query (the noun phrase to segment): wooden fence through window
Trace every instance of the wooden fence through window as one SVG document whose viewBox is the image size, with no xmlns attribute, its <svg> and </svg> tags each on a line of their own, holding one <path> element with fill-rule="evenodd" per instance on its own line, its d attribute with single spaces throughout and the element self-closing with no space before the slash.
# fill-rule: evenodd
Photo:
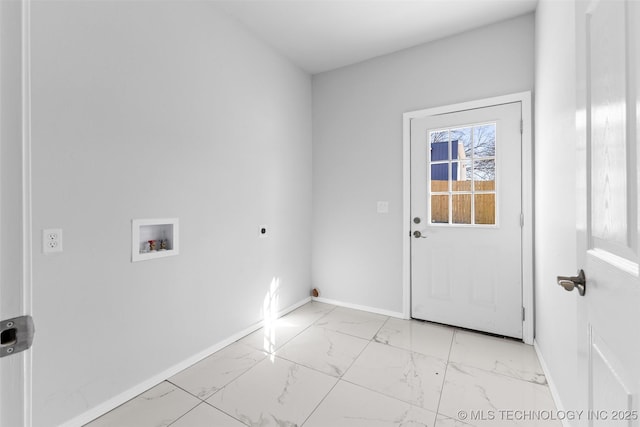
<svg viewBox="0 0 640 427">
<path fill-rule="evenodd" d="M 493 192 L 489 193 L 474 194 L 475 200 L 474 208 L 475 220 L 475 224 L 495 224 L 495 181 L 474 181 L 475 189 L 476 192 Z M 455 224 L 471 224 L 471 215 L 472 181 L 452 181 L 452 222 Z M 432 194 L 431 199 L 431 211 L 432 223 L 449 223 L 449 194 Z M 448 181 L 444 180 L 431 180 L 431 189 L 432 193 L 448 193 Z"/>
</svg>

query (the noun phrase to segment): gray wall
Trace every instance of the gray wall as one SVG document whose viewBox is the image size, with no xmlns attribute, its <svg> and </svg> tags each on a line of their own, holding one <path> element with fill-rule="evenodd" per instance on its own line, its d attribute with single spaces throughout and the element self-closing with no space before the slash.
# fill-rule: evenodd
<svg viewBox="0 0 640 427">
<path fill-rule="evenodd" d="M 37 336 L 33 353 L 34 426 L 58 425 L 139 384 L 261 320 L 263 303 L 273 278 L 279 278 L 279 308 L 285 308 L 308 298 L 310 286 L 310 240 L 311 196 L 311 78 L 217 12 L 211 2 L 36 2 L 32 12 L 34 299 Z M 180 256 L 131 264 L 131 218 L 180 217 Z M 64 254 L 44 256 L 41 252 L 41 228 L 64 229 Z M 258 226 L 267 223 L 271 237 L 258 239 Z"/>
<path fill-rule="evenodd" d="M 535 123 L 536 143 L 535 157 L 536 191 L 535 277 L 536 313 L 536 341 L 545 362 L 562 407 L 568 410 L 580 408 L 582 390 L 577 390 L 577 299 L 575 294 L 566 292 L 556 284 L 556 275 L 570 275 L 577 271 L 576 248 L 576 122 L 575 6 L 574 1 L 562 2 L 551 0 L 541 0 L 536 13 L 536 83 Z"/>
<path fill-rule="evenodd" d="M 333 71 L 315 75 L 313 81 L 313 190 L 312 273 L 313 285 L 319 288 L 321 297 L 393 312 L 402 312 L 402 113 L 409 111 L 518 92 L 532 90 L 534 79 L 534 15 L 529 14 L 517 18 Z M 376 201 L 390 201 L 389 214 L 376 214 Z"/>
</svg>

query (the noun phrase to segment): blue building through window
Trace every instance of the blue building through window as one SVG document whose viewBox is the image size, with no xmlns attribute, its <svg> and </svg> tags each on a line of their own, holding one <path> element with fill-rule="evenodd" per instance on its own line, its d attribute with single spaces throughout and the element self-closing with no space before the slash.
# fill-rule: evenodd
<svg viewBox="0 0 640 427">
<path fill-rule="evenodd" d="M 458 178 L 458 172 L 459 163 L 446 163 L 432 164 L 431 169 L 431 180 L 448 181 L 449 179 L 449 165 L 451 164 L 452 171 L 451 178 L 455 182 Z M 449 144 L 446 140 L 443 142 L 435 142 L 431 144 L 431 162 L 445 161 L 449 160 L 448 154 Z M 458 160 L 458 140 L 455 140 L 451 142 L 451 146 L 452 160 Z"/>
</svg>

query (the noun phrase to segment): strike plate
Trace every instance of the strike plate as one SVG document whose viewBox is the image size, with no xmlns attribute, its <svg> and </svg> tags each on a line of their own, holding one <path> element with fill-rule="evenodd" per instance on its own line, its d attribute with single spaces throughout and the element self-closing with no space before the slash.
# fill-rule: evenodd
<svg viewBox="0 0 640 427">
<path fill-rule="evenodd" d="M 27 315 L 1 321 L 0 326 L 0 358 L 21 352 L 30 348 L 32 344 L 35 330 L 32 317 Z"/>
</svg>

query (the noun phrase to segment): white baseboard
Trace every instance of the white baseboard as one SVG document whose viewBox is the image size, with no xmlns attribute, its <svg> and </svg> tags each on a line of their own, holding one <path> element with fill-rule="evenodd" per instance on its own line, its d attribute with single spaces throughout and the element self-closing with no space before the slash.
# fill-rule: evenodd
<svg viewBox="0 0 640 427">
<path fill-rule="evenodd" d="M 118 395 L 62 424 L 60 427 L 76 427 L 81 426 L 97 418 L 128 401 L 176 374 L 251 333 L 259 329 L 264 325 L 262 320 L 237 333 L 219 342 L 150 378 Z M 281 317 L 312 300 L 308 297 L 277 313 L 277 317 Z"/>
<path fill-rule="evenodd" d="M 537 355 L 548 385 L 557 410 L 560 411 L 565 411 L 564 403 L 563 404 L 556 386 L 551 376 L 550 377 L 550 372 L 542 354 L 539 348 L 537 341 L 534 339 L 533 346 Z M 565 418 L 566 419 L 561 420 L 563 427 L 575 427 L 570 424 L 569 420 Z"/>
<path fill-rule="evenodd" d="M 366 306 L 343 302 L 335 300 L 319 297 L 313 297 L 312 300 L 318 302 L 330 304 L 342 307 L 360 310 L 392 317 L 404 319 L 404 314 L 401 312 L 397 312 Z"/>
</svg>

